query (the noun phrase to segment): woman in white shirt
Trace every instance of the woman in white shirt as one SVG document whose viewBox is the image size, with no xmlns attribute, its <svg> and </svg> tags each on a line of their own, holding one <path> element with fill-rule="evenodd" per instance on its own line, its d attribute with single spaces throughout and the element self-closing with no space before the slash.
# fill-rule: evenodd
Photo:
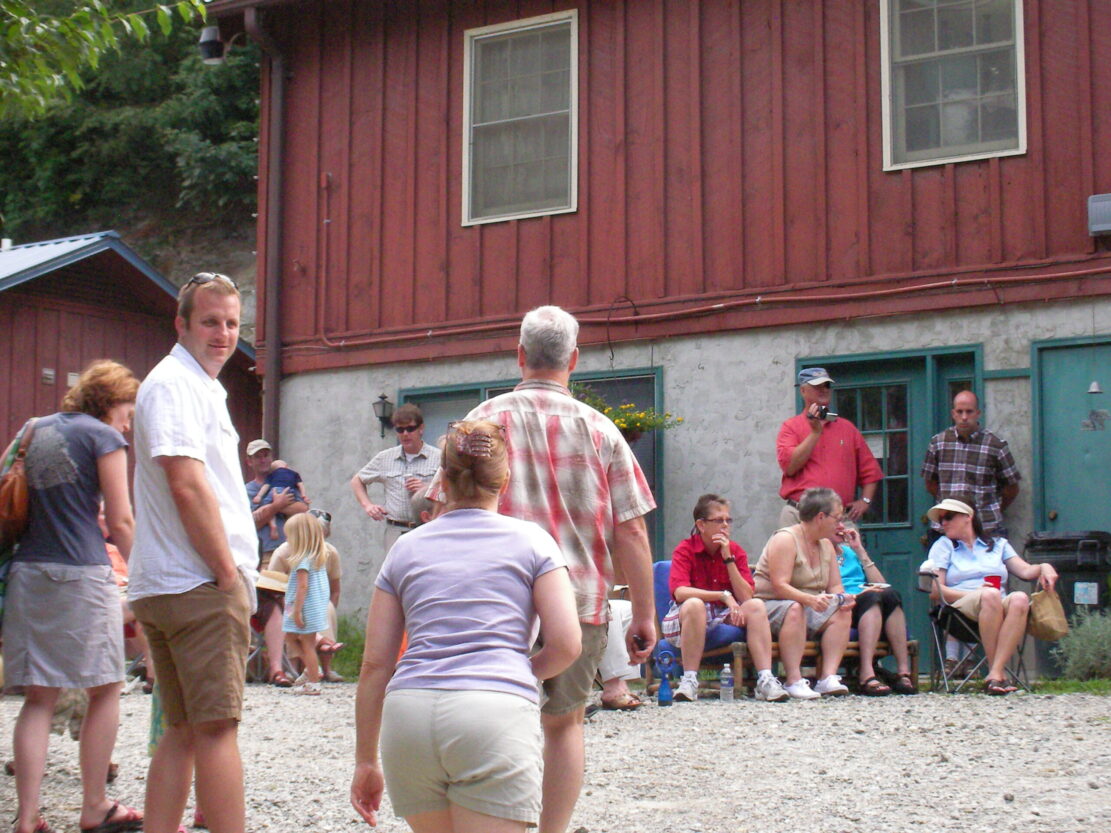
<svg viewBox="0 0 1111 833">
<path fill-rule="evenodd" d="M 1026 627 L 1030 599 L 1025 592 L 1006 593 L 1005 584 L 1009 573 L 1052 590 L 1058 575 L 1050 564 L 1031 564 L 1022 559 L 1006 539 L 987 536 L 970 500 L 947 498 L 931 508 L 927 513 L 930 519 L 941 524 L 945 536 L 935 541 L 928 558 L 938 569 L 938 582 L 943 602 L 977 623 L 989 666 L 985 681 L 985 693 L 1004 696 L 1016 689 L 1007 682 L 1005 667 L 1017 648 Z"/>
</svg>

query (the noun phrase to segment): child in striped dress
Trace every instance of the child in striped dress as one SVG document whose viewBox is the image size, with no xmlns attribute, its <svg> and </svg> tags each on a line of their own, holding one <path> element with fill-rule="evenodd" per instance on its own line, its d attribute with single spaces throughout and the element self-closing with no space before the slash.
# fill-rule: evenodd
<svg viewBox="0 0 1111 833">
<path fill-rule="evenodd" d="M 316 518 L 306 513 L 293 515 L 286 523 L 285 532 L 291 555 L 290 562 L 293 566 L 286 592 L 283 627 L 288 645 L 299 644 L 307 681 L 293 689 L 294 694 L 317 695 L 321 693 L 320 680 L 321 676 L 315 646 L 317 634 L 328 627 L 327 615 L 330 587 L 326 569 L 327 555 L 322 526 Z"/>
</svg>

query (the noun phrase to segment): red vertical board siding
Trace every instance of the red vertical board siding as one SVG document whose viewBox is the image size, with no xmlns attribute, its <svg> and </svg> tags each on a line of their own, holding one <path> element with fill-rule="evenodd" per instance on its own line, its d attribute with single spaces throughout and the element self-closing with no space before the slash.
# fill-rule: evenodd
<svg viewBox="0 0 1111 833">
<path fill-rule="evenodd" d="M 1105 70 L 1111 63 L 1111 4 L 1095 0 L 1089 2 L 1090 71 L 1093 163 L 1093 193 L 1105 193 L 1111 191 L 1111 154 L 1105 151 L 1111 144 L 1111 74 Z"/>
<path fill-rule="evenodd" d="M 435 323 L 445 320 L 447 309 L 447 228 L 449 220 L 446 189 L 449 146 L 444 115 L 449 79 L 447 46 L 451 36 L 447 0 L 422 0 L 419 4 L 418 59 L 416 94 L 416 145 L 417 151 L 415 219 L 415 321 Z"/>
<path fill-rule="evenodd" d="M 626 117 L 627 167 L 625 180 L 628 258 L 624 274 L 592 276 L 592 302 L 606 303 L 619 293 L 637 299 L 655 299 L 665 295 L 665 246 L 668 206 L 664 170 L 666 159 L 664 141 L 665 98 L 664 71 L 663 0 L 639 0 L 625 5 L 626 49 Z"/>
<path fill-rule="evenodd" d="M 744 286 L 766 286 L 771 282 L 775 261 L 773 249 L 773 227 L 778 222 L 772 209 L 776 184 L 773 167 L 771 111 L 772 69 L 768 53 L 771 31 L 768 2 L 741 3 L 743 109 L 743 141 L 742 150 L 745 166 L 742 172 L 744 213 L 743 239 L 745 254 Z"/>
<path fill-rule="evenodd" d="M 857 236 L 858 179 L 857 174 L 858 97 L 864 94 L 854 75 L 854 48 L 843 44 L 853 44 L 856 26 L 856 13 L 851 5 L 837 3 L 826 6 L 826 39 L 825 119 L 827 216 L 824 222 L 828 251 L 828 273 L 830 280 L 843 280 L 858 273 L 860 241 Z"/>
<path fill-rule="evenodd" d="M 381 222 L 383 265 L 381 324 L 385 327 L 396 327 L 412 321 L 414 290 L 414 192 L 416 156 L 414 144 L 416 124 L 414 94 L 416 88 L 417 44 L 417 21 L 409 8 L 398 4 L 385 4 L 385 51 L 384 74 L 385 96 L 383 154 L 388 163 L 384 166 Z"/>
<path fill-rule="evenodd" d="M 959 222 L 954 224 L 955 246 L 954 263 L 965 262 L 990 262 L 992 258 L 993 227 L 995 219 L 992 209 L 992 191 L 995 174 L 993 166 L 989 164 L 956 166 L 954 187 L 956 203 L 960 206 Z"/>
<path fill-rule="evenodd" d="M 570 307 L 590 302 L 589 283 L 608 280 L 612 289 L 611 299 L 625 293 L 623 277 L 627 270 L 627 188 L 628 172 L 626 56 L 625 24 L 626 0 L 612 2 L 592 2 L 580 9 L 579 102 L 579 210 L 576 217 L 561 217 L 554 230 L 553 296 Z M 580 251 L 580 239 L 586 251 Z"/>
<path fill-rule="evenodd" d="M 321 51 L 322 94 L 319 143 L 320 157 L 317 185 L 321 210 L 315 226 L 318 232 L 319 268 L 313 307 L 316 315 L 312 330 L 318 335 L 346 328 L 346 302 L 347 284 L 345 277 L 349 260 L 350 225 L 347 221 L 352 188 L 349 166 L 353 101 L 352 71 L 352 0 L 332 0 L 324 6 L 323 21 L 324 43 L 329 46 Z"/>
<path fill-rule="evenodd" d="M 291 71 L 286 81 L 287 100 L 285 110 L 286 119 L 282 264 L 282 286 L 281 323 L 283 340 L 311 338 L 314 334 L 316 313 L 316 288 L 319 278 L 318 231 L 321 214 L 318 180 L 320 146 L 318 140 L 321 122 L 320 94 L 321 78 L 320 56 L 322 35 L 321 3 L 301 5 L 301 24 L 295 26 L 284 44 Z"/>
<path fill-rule="evenodd" d="M 702 181 L 704 204 L 702 220 L 703 268 L 703 290 L 712 293 L 743 284 L 743 225 L 741 141 L 742 137 L 740 41 L 739 9 L 738 4 L 701 4 L 702 76 L 703 105 L 700 109 L 702 146 Z"/>
<path fill-rule="evenodd" d="M 816 91 L 821 89 L 819 68 L 815 63 L 821 32 L 814 29 L 814 9 L 810 4 L 786 3 L 782 5 L 782 30 L 792 36 L 783 36 L 783 117 L 784 265 L 786 283 L 823 280 L 822 252 L 818 250 L 815 232 L 825 221 L 818 213 L 824 183 L 819 176 L 822 150 L 819 138 L 822 132 L 821 109 L 814 106 Z"/>
<path fill-rule="evenodd" d="M 16 424 L 17 419 L 13 407 L 13 391 L 12 366 L 15 361 L 15 347 L 13 327 L 14 308 L 12 302 L 0 298 L 0 433 L 0 445 L 5 447 L 17 429 Z"/>
</svg>

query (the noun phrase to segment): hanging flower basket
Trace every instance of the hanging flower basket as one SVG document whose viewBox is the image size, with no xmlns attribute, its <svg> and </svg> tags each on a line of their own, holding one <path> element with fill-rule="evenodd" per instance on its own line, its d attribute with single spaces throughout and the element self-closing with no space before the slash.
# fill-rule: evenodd
<svg viewBox="0 0 1111 833">
<path fill-rule="evenodd" d="M 639 408 L 633 403 L 625 403 L 617 405 L 611 405 L 587 385 L 572 383 L 571 388 L 572 394 L 578 399 L 594 408 L 613 421 L 628 443 L 634 442 L 648 432 L 656 430 L 667 430 L 683 423 L 683 417 L 675 417 L 669 412 L 660 413 L 653 408 Z"/>
</svg>

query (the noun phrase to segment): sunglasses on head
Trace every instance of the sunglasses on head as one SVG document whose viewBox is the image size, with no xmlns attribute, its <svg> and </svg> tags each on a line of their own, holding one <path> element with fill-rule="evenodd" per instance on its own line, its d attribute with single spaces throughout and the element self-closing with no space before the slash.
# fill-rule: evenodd
<svg viewBox="0 0 1111 833">
<path fill-rule="evenodd" d="M 399 434 L 406 433 L 411 433 L 416 431 L 422 426 L 418 425 L 398 425 L 394 427 L 395 432 Z"/>
<path fill-rule="evenodd" d="M 227 284 L 233 288 L 238 289 L 238 287 L 234 280 L 227 276 L 219 273 L 203 272 L 195 275 L 187 282 L 186 286 L 194 285 L 205 285 L 212 282 L 219 282 Z"/>
</svg>

